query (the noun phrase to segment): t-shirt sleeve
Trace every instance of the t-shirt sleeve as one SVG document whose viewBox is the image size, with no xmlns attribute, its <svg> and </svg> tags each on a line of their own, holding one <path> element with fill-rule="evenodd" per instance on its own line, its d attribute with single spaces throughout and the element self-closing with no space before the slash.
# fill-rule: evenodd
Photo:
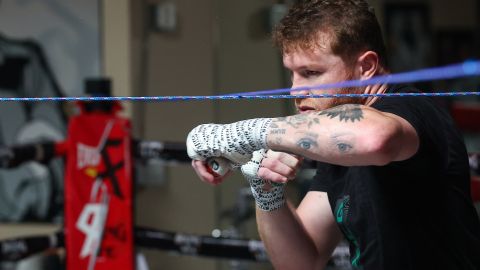
<svg viewBox="0 0 480 270">
<path fill-rule="evenodd" d="M 447 141 L 445 134 L 443 132 L 443 128 L 445 121 L 444 117 L 449 117 L 431 98 L 420 96 L 406 96 L 402 97 L 384 97 L 372 105 L 372 107 L 380 111 L 394 114 L 404 119 L 411 124 L 416 131 L 420 142 L 420 150 L 432 150 L 439 153 L 445 153 L 446 149 Z M 400 92 L 409 92 L 404 89 L 400 89 Z"/>
</svg>

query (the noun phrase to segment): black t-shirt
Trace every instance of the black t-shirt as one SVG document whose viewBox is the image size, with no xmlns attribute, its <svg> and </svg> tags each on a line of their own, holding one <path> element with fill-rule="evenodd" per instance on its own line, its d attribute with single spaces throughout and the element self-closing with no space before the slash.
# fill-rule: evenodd
<svg viewBox="0 0 480 270">
<path fill-rule="evenodd" d="M 480 269 L 480 223 L 470 196 L 470 179 L 468 159 L 462 136 L 456 129 L 450 116 L 427 97 L 384 97 L 374 103 L 372 107 L 384 112 L 388 112 L 399 116 L 406 120 L 415 128 L 420 140 L 419 151 L 410 159 L 398 162 L 392 162 L 384 166 L 361 166 L 345 167 L 318 162 L 317 172 L 310 190 L 327 192 L 332 210 L 337 223 L 350 244 L 351 260 L 354 269 L 402 269 Z M 413 87 L 391 87 L 388 92 L 413 92 Z"/>
</svg>

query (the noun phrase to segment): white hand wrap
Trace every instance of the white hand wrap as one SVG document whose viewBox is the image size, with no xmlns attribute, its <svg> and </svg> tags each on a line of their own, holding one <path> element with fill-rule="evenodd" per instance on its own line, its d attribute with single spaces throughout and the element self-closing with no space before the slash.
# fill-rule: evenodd
<svg viewBox="0 0 480 270">
<path fill-rule="evenodd" d="M 216 124 L 205 124 L 195 127 L 189 134 L 187 138 L 187 152 L 191 159 L 198 160 L 205 160 L 211 157 L 223 157 L 229 160 L 233 163 L 242 165 L 249 161 L 253 152 L 260 149 L 267 148 L 266 139 L 266 131 L 272 120 L 269 118 L 259 118 L 257 119 L 246 120 L 224 125 Z"/>
<path fill-rule="evenodd" d="M 268 212 L 273 211 L 281 207 L 285 204 L 284 190 L 285 184 L 283 183 L 277 183 L 262 179 L 258 176 L 258 172 L 260 165 L 266 154 L 266 150 L 263 149 L 258 151 L 253 152 L 252 159 L 247 163 L 241 167 L 241 171 L 250 184 L 253 196 L 255 200 L 257 207 L 262 210 Z"/>
</svg>

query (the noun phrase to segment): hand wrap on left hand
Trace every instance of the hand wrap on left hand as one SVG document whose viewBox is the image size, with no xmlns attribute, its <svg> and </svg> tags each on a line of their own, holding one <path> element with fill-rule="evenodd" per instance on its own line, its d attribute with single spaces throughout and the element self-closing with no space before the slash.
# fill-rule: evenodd
<svg viewBox="0 0 480 270">
<path fill-rule="evenodd" d="M 212 157 L 223 157 L 229 160 L 236 165 L 241 165 L 247 163 L 251 158 L 253 152 L 257 150 L 267 148 L 266 137 L 266 132 L 272 120 L 269 118 L 257 118 L 223 125 L 219 124 L 205 124 L 197 126 L 188 134 L 187 141 L 187 152 L 191 159 L 198 160 L 205 160 Z"/>
</svg>

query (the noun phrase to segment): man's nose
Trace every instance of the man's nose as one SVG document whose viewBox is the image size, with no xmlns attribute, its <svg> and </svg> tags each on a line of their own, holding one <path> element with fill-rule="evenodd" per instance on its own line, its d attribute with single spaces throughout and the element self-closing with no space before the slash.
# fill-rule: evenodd
<svg viewBox="0 0 480 270">
<path fill-rule="evenodd" d="M 300 96 L 308 95 L 310 94 L 310 90 L 306 89 L 301 89 L 302 87 L 292 87 L 292 90 L 290 92 L 291 95 Z M 301 88 L 299 89 L 297 88 Z"/>
<path fill-rule="evenodd" d="M 292 79 L 292 89 L 290 92 L 291 95 L 309 95 L 310 93 L 310 89 L 304 89 L 308 87 L 304 84 L 295 79 Z"/>
</svg>

